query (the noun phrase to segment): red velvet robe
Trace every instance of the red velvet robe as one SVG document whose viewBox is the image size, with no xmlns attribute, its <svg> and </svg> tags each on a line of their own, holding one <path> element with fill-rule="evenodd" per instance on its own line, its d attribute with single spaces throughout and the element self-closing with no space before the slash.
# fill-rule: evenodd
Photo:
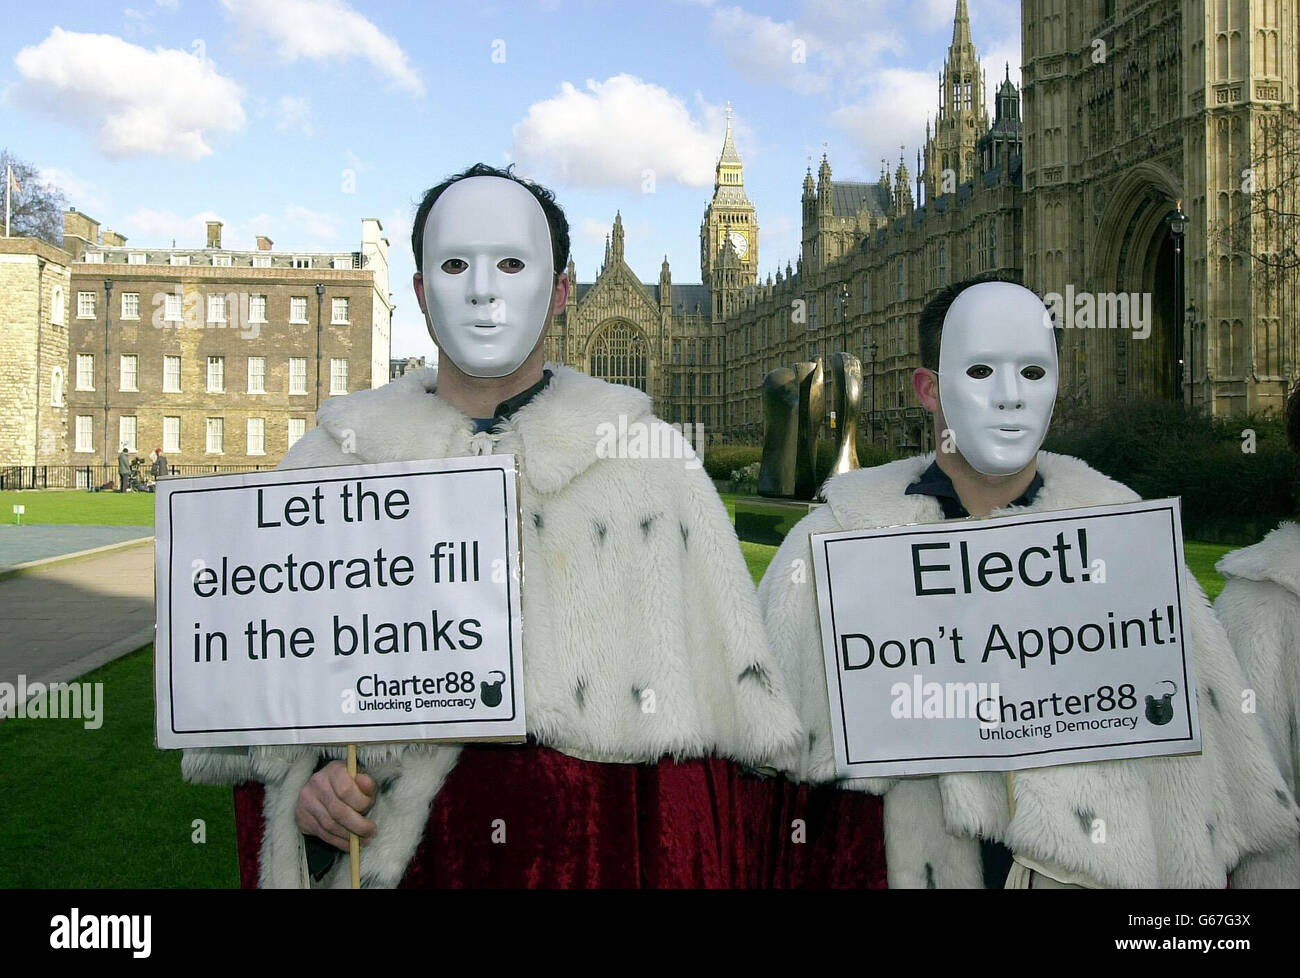
<svg viewBox="0 0 1300 978">
<path fill-rule="evenodd" d="M 425 833 L 400 887 L 405 888 L 747 888 L 832 887 L 885 888 L 886 878 L 881 798 L 829 787 L 817 788 L 746 773 L 734 761 L 712 758 L 644 765 L 598 763 L 581 760 L 531 743 L 526 746 L 468 745 L 433 803 Z M 242 886 L 256 887 L 262 830 L 262 786 L 251 782 L 235 787 L 235 811 Z M 504 820 L 505 843 L 493 842 L 494 821 Z M 797 841 L 797 819 L 803 819 L 803 841 Z"/>
</svg>

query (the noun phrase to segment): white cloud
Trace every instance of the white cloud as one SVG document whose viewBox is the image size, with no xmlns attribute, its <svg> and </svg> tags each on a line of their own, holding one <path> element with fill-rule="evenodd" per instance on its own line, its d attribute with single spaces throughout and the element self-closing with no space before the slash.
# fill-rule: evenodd
<svg viewBox="0 0 1300 978">
<path fill-rule="evenodd" d="M 39 169 L 39 177 L 42 183 L 52 186 L 63 193 L 70 205 L 85 213 L 93 214 L 102 211 L 105 205 L 104 199 L 93 183 L 79 177 L 64 169 L 55 167 Z"/>
<path fill-rule="evenodd" d="M 222 0 L 223 6 L 233 18 L 246 39 L 266 40 L 273 44 L 278 55 L 289 61 L 305 59 L 335 62 L 355 57 L 363 57 L 400 88 L 421 96 L 426 88 L 400 45 L 343 0 Z"/>
<path fill-rule="evenodd" d="M 896 168 L 901 145 L 905 145 L 904 158 L 910 172 L 916 170 L 915 151 L 924 138 L 924 119 L 935 111 L 937 103 L 936 81 L 930 72 L 898 68 L 891 68 L 878 71 L 876 83 L 868 94 L 856 103 L 839 108 L 830 115 L 832 123 L 845 132 L 871 174 L 881 157 L 887 160 L 891 175 Z M 841 171 L 850 161 L 841 156 L 839 161 Z"/>
<path fill-rule="evenodd" d="M 577 230 L 582 239 L 599 246 L 603 246 L 607 236 L 611 233 L 612 222 L 599 220 L 591 218 L 582 218 Z"/>
<path fill-rule="evenodd" d="M 223 221 L 223 244 L 225 248 L 236 249 L 251 246 L 251 242 L 246 246 L 238 242 L 239 231 L 214 211 L 208 210 L 188 216 L 182 216 L 172 211 L 143 207 L 126 216 L 117 230 L 126 235 L 130 243 L 146 248 L 153 247 L 170 247 L 173 240 L 180 247 L 202 247 L 206 242 L 206 221 Z"/>
<path fill-rule="evenodd" d="M 883 54 L 903 52 L 905 46 L 901 32 L 889 26 L 900 18 L 888 15 L 886 0 L 804 0 L 797 16 L 779 22 L 736 5 L 707 5 L 711 8 L 710 29 L 734 69 L 751 80 L 781 85 L 806 96 L 857 90 L 868 83 Z"/>
<path fill-rule="evenodd" d="M 292 204 L 284 207 L 285 234 L 286 240 L 296 241 L 311 240 L 323 243 L 323 249 L 328 250 L 333 242 L 340 238 L 338 217 L 310 209 L 300 205 Z M 356 231 L 359 238 L 360 229 L 358 224 Z"/>
<path fill-rule="evenodd" d="M 704 124 L 693 118 L 685 103 L 666 89 L 625 73 L 600 82 L 588 80 L 584 91 L 565 81 L 557 96 L 534 103 L 513 130 L 513 145 L 510 155 L 521 171 L 545 171 L 548 176 L 574 187 L 615 187 L 641 191 L 647 170 L 653 171 L 655 184 L 677 183 L 696 188 L 711 184 L 722 135 L 721 126 Z"/>
<path fill-rule="evenodd" d="M 315 134 L 310 103 L 306 98 L 298 96 L 281 95 L 275 103 L 276 122 L 275 127 L 277 131 L 297 132 L 309 138 Z"/>
<path fill-rule="evenodd" d="M 208 137 L 214 132 L 239 130 L 244 124 L 243 91 L 235 81 L 220 74 L 211 61 L 177 49 L 156 48 L 151 51 L 112 35 L 77 33 L 55 27 L 42 43 L 21 49 L 14 62 L 23 80 L 8 95 L 17 104 L 39 109 L 69 123 L 98 125 L 97 143 L 104 154 L 115 157 L 149 154 L 194 160 L 213 153 Z"/>
</svg>

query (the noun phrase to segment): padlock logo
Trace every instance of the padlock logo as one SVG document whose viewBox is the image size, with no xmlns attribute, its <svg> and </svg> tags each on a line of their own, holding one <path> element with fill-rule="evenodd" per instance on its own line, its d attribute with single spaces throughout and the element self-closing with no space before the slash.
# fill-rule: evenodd
<svg viewBox="0 0 1300 978">
<path fill-rule="evenodd" d="M 1172 691 L 1158 695 L 1145 695 L 1145 715 L 1148 721 L 1155 725 L 1164 725 L 1169 723 L 1175 714 L 1172 699 L 1177 692 L 1177 685 L 1172 681 L 1166 680 L 1161 683 L 1173 687 Z"/>
<path fill-rule="evenodd" d="M 488 676 L 496 676 L 500 677 L 496 682 L 490 682 L 485 680 L 480 682 L 480 698 L 484 705 L 491 708 L 501 705 L 502 699 L 502 685 L 506 677 L 504 673 L 499 671 L 491 671 Z"/>
</svg>

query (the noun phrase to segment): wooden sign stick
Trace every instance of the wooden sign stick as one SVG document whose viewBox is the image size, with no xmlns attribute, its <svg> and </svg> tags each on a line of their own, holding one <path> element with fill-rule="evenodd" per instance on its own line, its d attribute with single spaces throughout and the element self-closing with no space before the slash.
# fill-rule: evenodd
<svg viewBox="0 0 1300 978">
<path fill-rule="evenodd" d="M 351 888 L 360 889 L 360 850 L 359 837 L 354 833 L 349 833 L 350 866 L 351 872 Z M 349 776 L 355 779 L 357 772 L 357 748 L 355 744 L 349 744 L 347 750 L 347 769 Z"/>
</svg>

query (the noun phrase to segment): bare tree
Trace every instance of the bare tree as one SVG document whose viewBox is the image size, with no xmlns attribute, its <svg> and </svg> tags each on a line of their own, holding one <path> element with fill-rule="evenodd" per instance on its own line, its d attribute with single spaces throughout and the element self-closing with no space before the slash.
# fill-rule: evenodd
<svg viewBox="0 0 1300 978">
<path fill-rule="evenodd" d="M 1213 238 L 1230 253 L 1250 258 L 1261 284 L 1271 289 L 1287 281 L 1300 270 L 1300 118 L 1293 111 L 1283 110 L 1256 120 L 1251 157 L 1241 175 L 1241 195 L 1212 216 Z"/>
<path fill-rule="evenodd" d="M 67 201 L 63 193 L 52 184 L 45 182 L 35 166 L 12 155 L 8 150 L 0 150 L 0 182 L 4 179 L 3 172 L 7 164 L 21 189 L 11 189 L 10 234 L 38 238 L 57 247 L 62 244 L 63 214 L 67 207 Z"/>
</svg>

